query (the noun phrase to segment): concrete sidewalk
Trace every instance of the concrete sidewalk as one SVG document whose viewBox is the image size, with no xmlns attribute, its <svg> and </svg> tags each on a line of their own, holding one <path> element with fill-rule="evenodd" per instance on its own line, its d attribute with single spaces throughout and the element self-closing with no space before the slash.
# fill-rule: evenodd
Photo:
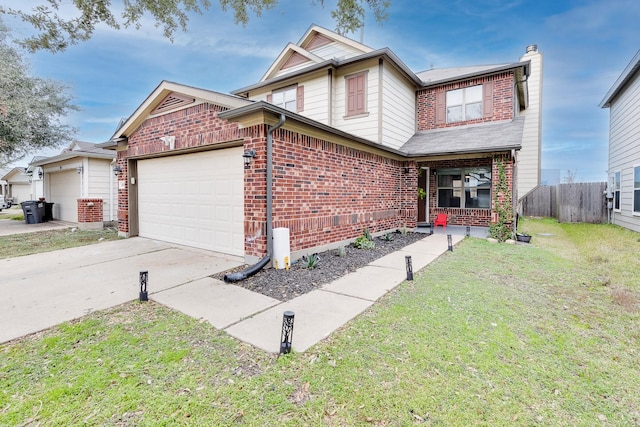
<svg viewBox="0 0 640 427">
<path fill-rule="evenodd" d="M 33 333 L 82 316 L 93 311 L 109 308 L 139 298 L 139 271 L 149 271 L 148 298 L 193 317 L 207 320 L 214 326 L 243 341 L 270 352 L 278 352 L 283 312 L 289 310 L 296 312 L 292 346 L 295 351 L 303 352 L 364 311 L 378 299 L 406 279 L 405 256 L 411 255 L 414 273 L 448 250 L 447 235 L 434 234 L 372 263 L 321 288 L 286 302 L 281 301 L 208 277 L 214 274 L 242 265 L 242 258 L 141 238 L 132 238 L 46 253 L 0 260 L 0 296 L 0 343 Z M 454 246 L 464 237 L 453 235 L 452 239 Z"/>
<path fill-rule="evenodd" d="M 0 219 L 0 236 L 30 233 L 48 230 L 63 229 L 68 228 L 77 227 L 77 224 L 54 220 L 35 224 L 27 224 L 22 220 Z"/>
<path fill-rule="evenodd" d="M 320 288 L 286 302 L 282 302 L 211 278 L 207 278 L 153 294 L 150 298 L 193 317 L 206 319 L 214 326 L 243 341 L 270 352 L 278 352 L 283 312 L 289 310 L 295 312 L 295 321 L 292 344 L 295 351 L 304 352 L 371 306 L 377 300 L 406 279 L 405 256 L 411 255 L 414 273 L 448 250 L 447 236 L 443 234 L 434 234 L 402 249 L 379 259 L 360 269 Z M 464 236 L 451 236 L 454 245 L 462 240 Z"/>
</svg>

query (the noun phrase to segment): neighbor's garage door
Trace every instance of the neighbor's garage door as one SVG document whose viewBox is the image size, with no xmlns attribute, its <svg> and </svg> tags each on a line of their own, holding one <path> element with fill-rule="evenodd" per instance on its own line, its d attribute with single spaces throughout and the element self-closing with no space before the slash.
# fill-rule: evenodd
<svg viewBox="0 0 640 427">
<path fill-rule="evenodd" d="M 58 172 L 48 174 L 50 194 L 47 201 L 54 203 L 53 208 L 53 217 L 60 220 L 74 222 L 78 222 L 77 209 L 77 199 L 80 198 L 80 184 L 81 186 L 80 176 L 75 169 Z"/>
<path fill-rule="evenodd" d="M 183 155 L 158 158 L 138 161 L 138 196 L 139 236 L 146 237 L 209 250 L 242 256 L 244 255 L 244 192 L 242 147 L 238 147 Z"/>
</svg>

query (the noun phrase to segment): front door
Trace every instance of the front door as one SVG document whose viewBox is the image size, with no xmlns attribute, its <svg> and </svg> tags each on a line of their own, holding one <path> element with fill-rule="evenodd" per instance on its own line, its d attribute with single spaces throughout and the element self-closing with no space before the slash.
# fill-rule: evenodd
<svg viewBox="0 0 640 427">
<path fill-rule="evenodd" d="M 418 193 L 417 197 L 418 209 L 418 224 L 427 224 L 429 221 L 428 213 L 429 211 L 429 196 L 428 198 L 429 190 L 429 168 L 421 168 L 418 179 Z"/>
</svg>

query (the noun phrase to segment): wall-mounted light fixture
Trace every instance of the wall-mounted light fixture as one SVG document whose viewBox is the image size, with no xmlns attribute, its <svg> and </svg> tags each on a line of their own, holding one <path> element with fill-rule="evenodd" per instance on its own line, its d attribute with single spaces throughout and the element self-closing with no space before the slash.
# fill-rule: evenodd
<svg viewBox="0 0 640 427">
<path fill-rule="evenodd" d="M 117 176 L 122 172 L 122 167 L 119 165 L 115 165 L 113 168 L 114 175 Z"/>
<path fill-rule="evenodd" d="M 80 174 L 81 174 L 83 170 L 83 166 L 78 166 L 76 169 L 77 173 Z"/>
<path fill-rule="evenodd" d="M 250 167 L 251 160 L 255 157 L 256 153 L 255 150 L 245 150 L 243 154 L 245 169 L 249 169 Z"/>
<path fill-rule="evenodd" d="M 409 167 L 404 167 L 404 173 L 407 174 L 409 173 L 410 169 Z"/>
<path fill-rule="evenodd" d="M 40 180 L 41 179 L 43 178 L 43 172 L 41 168 L 38 172 L 38 176 Z"/>
</svg>

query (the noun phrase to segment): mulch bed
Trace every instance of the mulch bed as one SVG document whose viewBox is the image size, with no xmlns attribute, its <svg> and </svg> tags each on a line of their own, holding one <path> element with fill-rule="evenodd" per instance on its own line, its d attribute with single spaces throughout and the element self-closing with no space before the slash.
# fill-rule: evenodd
<svg viewBox="0 0 640 427">
<path fill-rule="evenodd" d="M 318 254 L 319 260 L 314 268 L 307 268 L 307 264 L 303 260 L 299 260 L 292 265 L 289 270 L 281 269 L 266 268 L 246 279 L 233 284 L 281 301 L 287 301 L 316 289 L 364 266 L 381 257 L 398 250 L 427 236 L 426 234 L 412 232 L 404 234 L 398 232 L 390 234 L 391 240 L 387 240 L 381 237 L 375 238 L 375 249 L 359 249 L 351 245 L 345 247 L 345 256 L 338 256 L 338 250 L 327 251 Z M 210 276 L 221 281 L 226 273 L 244 270 L 248 266 L 243 266 L 235 269 Z"/>
</svg>

